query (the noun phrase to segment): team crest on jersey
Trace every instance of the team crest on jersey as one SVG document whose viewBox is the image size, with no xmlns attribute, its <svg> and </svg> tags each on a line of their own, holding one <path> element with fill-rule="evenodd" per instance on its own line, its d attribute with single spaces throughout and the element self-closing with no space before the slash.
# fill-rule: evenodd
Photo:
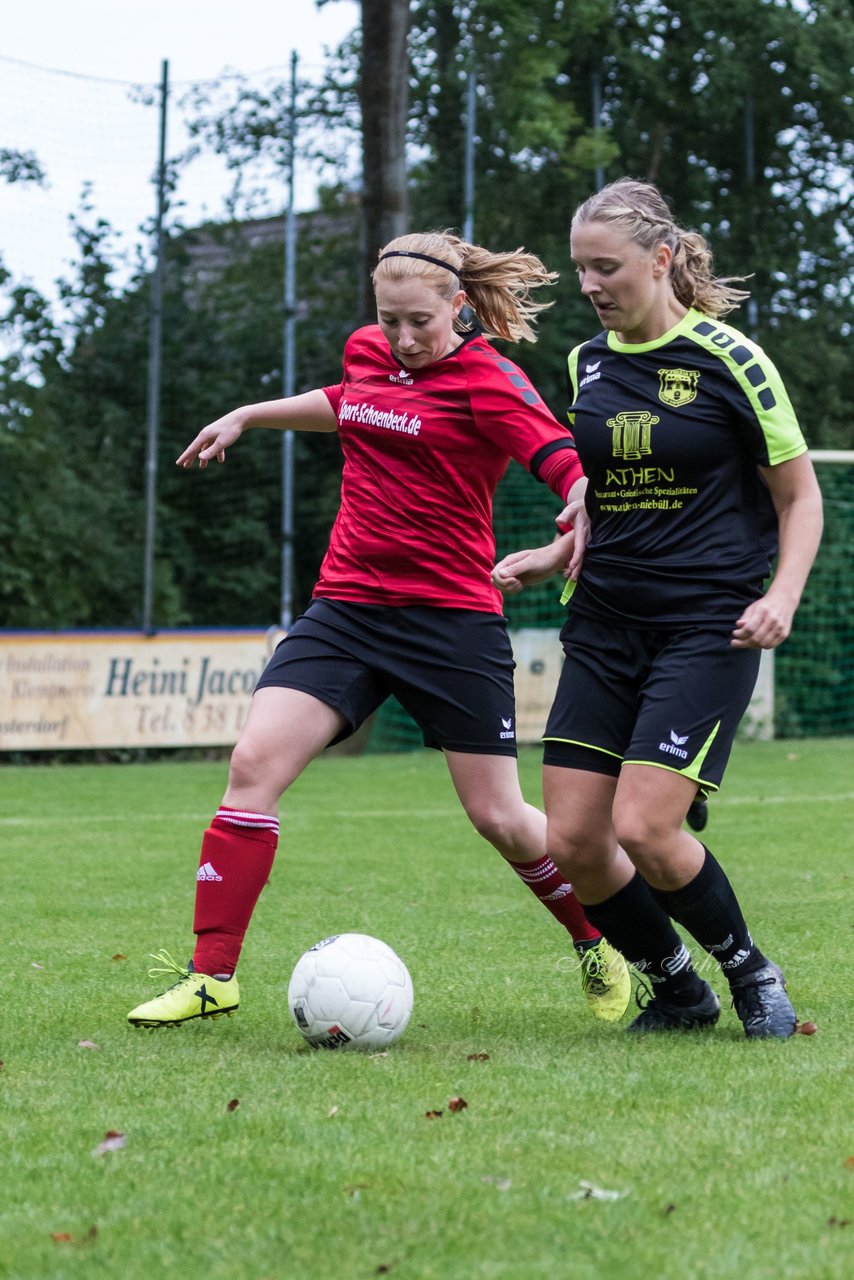
<svg viewBox="0 0 854 1280">
<path fill-rule="evenodd" d="M 691 403 L 696 398 L 700 374 L 698 370 L 689 370 L 678 368 L 667 368 L 658 370 L 660 379 L 659 397 L 662 402 L 671 407 L 680 407 Z"/>
</svg>

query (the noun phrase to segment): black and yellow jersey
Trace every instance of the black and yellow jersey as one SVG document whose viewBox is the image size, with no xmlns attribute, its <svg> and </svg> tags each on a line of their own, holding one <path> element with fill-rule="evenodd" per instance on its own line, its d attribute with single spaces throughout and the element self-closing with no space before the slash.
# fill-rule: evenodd
<svg viewBox="0 0 854 1280">
<path fill-rule="evenodd" d="M 644 344 L 622 344 L 614 332 L 605 332 L 575 348 L 569 356 L 570 422 L 580 458 L 589 480 L 586 502 L 593 527 L 572 609 L 618 620 L 624 625 L 656 627 L 689 622 L 734 622 L 748 602 L 760 596 L 777 543 L 777 520 L 768 489 L 757 468 L 777 465 L 804 453 L 807 447 L 780 376 L 767 354 L 737 330 L 692 309 L 660 339 Z"/>
</svg>

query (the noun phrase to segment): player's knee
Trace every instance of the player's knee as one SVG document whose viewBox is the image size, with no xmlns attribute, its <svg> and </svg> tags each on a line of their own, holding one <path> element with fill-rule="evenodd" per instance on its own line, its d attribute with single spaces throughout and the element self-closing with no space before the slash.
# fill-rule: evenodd
<svg viewBox="0 0 854 1280">
<path fill-rule="evenodd" d="M 265 755 L 251 737 L 244 737 L 239 740 L 232 753 L 229 769 L 229 791 L 253 788 L 269 769 L 269 758 L 265 759 Z"/>
<path fill-rule="evenodd" d="M 652 873 L 654 878 L 659 871 L 666 870 L 670 860 L 670 849 L 673 833 L 669 825 L 654 814 L 634 810 L 621 814 L 615 814 L 615 828 L 618 841 L 641 873 Z"/>
<path fill-rule="evenodd" d="M 600 831 L 577 830 L 560 832 L 550 825 L 548 835 L 548 852 L 554 862 L 568 879 L 573 880 L 585 879 L 590 876 L 598 876 L 611 857 L 612 851 L 612 842 L 604 838 Z"/>
<path fill-rule="evenodd" d="M 499 850 L 512 848 L 517 841 L 517 823 L 513 815 L 494 805 L 475 802 L 466 806 L 468 817 L 478 834 Z"/>
</svg>

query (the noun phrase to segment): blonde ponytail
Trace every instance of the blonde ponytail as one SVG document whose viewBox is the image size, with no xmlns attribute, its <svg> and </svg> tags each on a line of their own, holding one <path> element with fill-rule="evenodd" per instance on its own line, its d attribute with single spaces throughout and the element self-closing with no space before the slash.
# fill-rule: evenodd
<svg viewBox="0 0 854 1280">
<path fill-rule="evenodd" d="M 678 225 L 662 195 L 653 184 L 625 178 L 610 184 L 589 198 L 577 208 L 572 220 L 572 226 L 590 222 L 602 222 L 619 227 L 628 238 L 649 252 L 662 243 L 667 244 L 672 252 L 670 279 L 676 298 L 685 306 L 694 307 L 712 318 L 721 317 L 738 307 L 749 296 L 749 292 L 733 286 L 745 280 L 742 276 L 714 277 L 713 259 L 710 245 L 700 233 L 685 230 Z"/>
<path fill-rule="evenodd" d="M 534 300 L 532 291 L 557 281 L 557 273 L 548 270 L 538 257 L 520 248 L 510 252 L 496 253 L 465 241 L 450 231 L 411 234 L 397 238 L 382 248 L 372 276 L 374 281 L 424 278 L 443 297 L 449 300 L 462 288 L 470 306 L 486 334 L 516 342 L 522 340 L 536 342 L 535 324 L 539 313 L 554 303 Z M 466 325 L 459 320 L 454 323 L 457 330 L 464 330 Z"/>
</svg>

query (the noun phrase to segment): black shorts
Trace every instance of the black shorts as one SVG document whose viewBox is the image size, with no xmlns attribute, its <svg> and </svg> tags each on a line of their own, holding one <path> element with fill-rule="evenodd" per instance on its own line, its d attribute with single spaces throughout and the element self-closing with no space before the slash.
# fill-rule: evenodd
<svg viewBox="0 0 854 1280">
<path fill-rule="evenodd" d="M 544 735 L 544 763 L 617 776 L 624 762 L 664 768 L 695 780 L 704 792 L 719 789 L 734 739 L 757 679 L 761 651 L 731 647 L 731 629 L 688 628 L 661 630 L 628 629 L 572 611 L 560 634 L 566 657 Z"/>
<path fill-rule="evenodd" d="M 392 694 L 420 726 L 426 746 L 462 752 L 516 757 L 514 665 L 505 619 L 500 615 L 470 610 L 422 606 L 372 606 L 316 598 L 281 641 L 260 678 L 257 687 L 287 687 L 305 691 L 340 712 L 350 725 L 335 741 L 348 737 Z"/>
</svg>

